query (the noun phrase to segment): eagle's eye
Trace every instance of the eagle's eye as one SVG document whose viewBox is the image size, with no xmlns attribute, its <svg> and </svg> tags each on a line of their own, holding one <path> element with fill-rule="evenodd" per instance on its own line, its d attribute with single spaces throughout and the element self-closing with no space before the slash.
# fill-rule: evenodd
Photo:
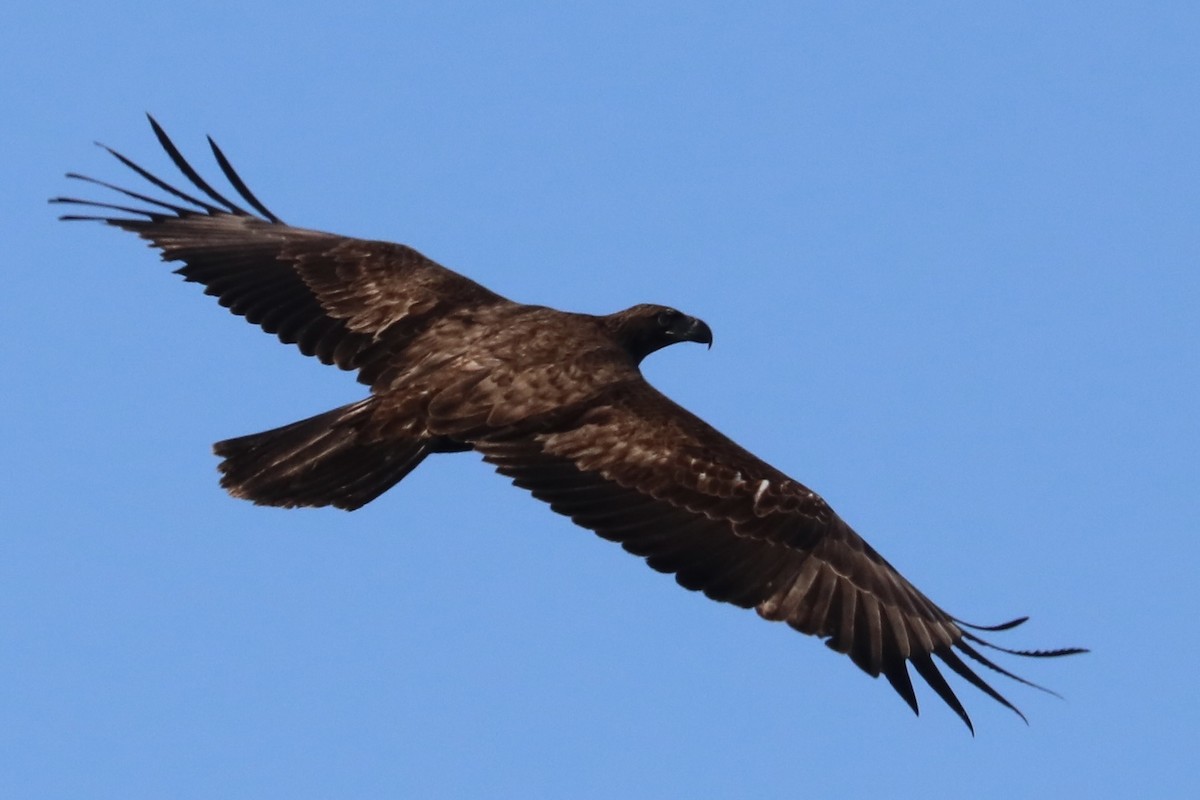
<svg viewBox="0 0 1200 800">
<path fill-rule="evenodd" d="M 678 311 L 671 309 L 666 309 L 658 312 L 656 320 L 658 325 L 664 329 L 668 329 L 676 323 L 681 315 Z"/>
</svg>

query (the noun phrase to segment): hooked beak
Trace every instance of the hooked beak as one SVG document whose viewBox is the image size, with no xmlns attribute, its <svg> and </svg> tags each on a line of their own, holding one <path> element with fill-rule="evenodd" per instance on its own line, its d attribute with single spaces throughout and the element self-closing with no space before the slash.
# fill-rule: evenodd
<svg viewBox="0 0 1200 800">
<path fill-rule="evenodd" d="M 689 325 L 681 338 L 686 341 L 690 341 L 705 344 L 709 350 L 711 349 L 713 341 L 712 331 L 706 323 L 696 318 L 689 318 Z"/>
</svg>

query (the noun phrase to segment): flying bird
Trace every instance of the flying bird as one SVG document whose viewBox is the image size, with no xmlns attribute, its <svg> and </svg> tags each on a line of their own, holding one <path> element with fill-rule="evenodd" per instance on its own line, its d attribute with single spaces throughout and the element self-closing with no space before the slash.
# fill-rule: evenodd
<svg viewBox="0 0 1200 800">
<path fill-rule="evenodd" d="M 180 190 L 109 147 L 109 154 L 172 199 L 161 199 L 71 172 L 67 176 L 121 194 L 136 206 L 61 196 L 51 201 L 87 208 L 63 220 L 95 220 L 135 233 L 182 267 L 175 271 L 228 309 L 309 356 L 352 372 L 370 389 L 367 398 L 279 428 L 216 443 L 222 485 L 231 495 L 269 506 L 360 508 L 400 481 L 430 455 L 475 451 L 511 481 L 571 520 L 620 545 L 684 586 L 819 638 L 873 677 L 883 676 L 916 713 L 919 709 L 908 664 L 973 731 L 969 716 L 933 658 L 1024 719 L 964 658 L 1033 687 L 980 652 L 983 646 L 1017 656 L 1048 657 L 1084 652 L 1079 648 L 1034 651 L 1000 648 L 977 634 L 1012 629 L 1026 618 L 994 626 L 973 626 L 948 614 L 919 591 L 807 487 L 753 455 L 652 387 L 640 373 L 639 362 L 655 351 L 679 342 L 713 343 L 706 323 L 670 307 L 643 303 L 603 317 L 514 302 L 400 244 L 353 238 L 287 225 L 255 197 L 211 138 L 207 139 L 218 166 L 246 209 L 214 188 L 188 163 L 155 119 L 149 119 L 159 143 L 192 187 Z"/>
</svg>

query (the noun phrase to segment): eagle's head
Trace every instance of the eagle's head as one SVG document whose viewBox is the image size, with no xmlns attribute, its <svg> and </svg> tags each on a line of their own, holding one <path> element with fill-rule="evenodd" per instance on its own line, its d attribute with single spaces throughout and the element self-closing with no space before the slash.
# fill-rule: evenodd
<svg viewBox="0 0 1200 800">
<path fill-rule="evenodd" d="M 689 341 L 704 344 L 712 348 L 712 331 L 706 323 L 670 307 L 651 304 L 641 304 L 603 318 L 606 325 L 625 350 L 638 362 L 651 353 L 674 343 Z"/>
</svg>

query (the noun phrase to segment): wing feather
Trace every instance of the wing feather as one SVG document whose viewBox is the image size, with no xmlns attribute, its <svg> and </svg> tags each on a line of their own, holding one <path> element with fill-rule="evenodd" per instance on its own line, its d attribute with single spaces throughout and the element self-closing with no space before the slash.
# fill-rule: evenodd
<svg viewBox="0 0 1200 800">
<path fill-rule="evenodd" d="M 156 121 L 151 118 L 152 131 L 176 168 L 200 194 L 192 194 L 167 182 L 112 148 L 101 146 L 141 178 L 186 205 L 167 201 L 76 173 L 67 176 L 145 203 L 147 208 L 69 197 L 55 197 L 52 202 L 101 210 L 95 215 L 66 214 L 63 219 L 94 219 L 137 234 L 159 249 L 165 261 L 183 262 L 177 271 L 186 281 L 199 283 L 225 307 L 288 344 L 297 344 L 302 353 L 348 370 L 359 370 L 359 380 L 371 384 L 384 370 L 386 357 L 400 353 L 406 344 L 444 315 L 509 301 L 401 244 L 355 239 L 286 225 L 257 199 L 210 137 L 209 143 L 218 166 L 235 191 L 260 216 L 256 216 L 217 190 L 190 164 Z"/>
<path fill-rule="evenodd" d="M 873 677 L 883 676 L 914 711 L 919 710 L 907 664 L 971 727 L 967 712 L 935 664 L 932 655 L 1001 704 L 1016 709 L 954 653 L 954 647 L 985 666 L 995 666 L 970 646 L 956 620 L 930 601 L 861 538 L 817 495 L 758 459 L 644 383 L 626 381 L 576 415 L 548 427 L 502 431 L 474 442 L 475 448 L 503 474 L 580 525 L 642 557 L 656 570 L 673 573 L 680 584 L 715 599 L 757 610 L 765 619 L 783 621 L 800 632 L 820 637 Z"/>
</svg>

